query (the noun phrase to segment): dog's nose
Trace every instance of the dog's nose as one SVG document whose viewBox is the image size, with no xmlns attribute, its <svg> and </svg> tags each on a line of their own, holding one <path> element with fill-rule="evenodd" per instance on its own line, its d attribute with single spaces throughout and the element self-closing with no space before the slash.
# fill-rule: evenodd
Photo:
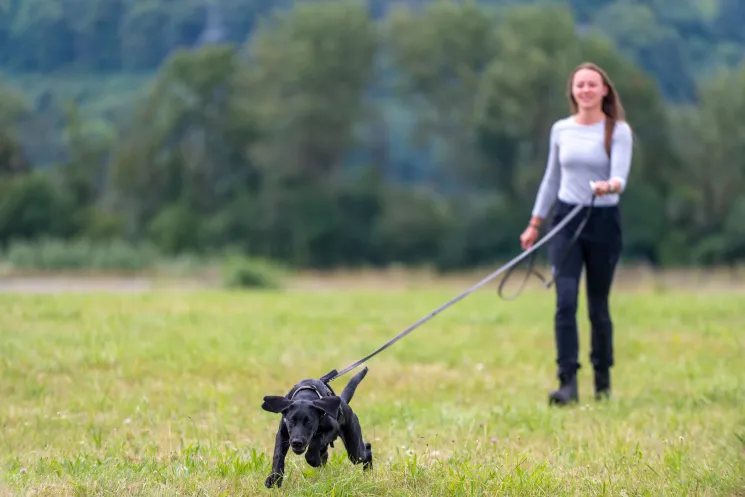
<svg viewBox="0 0 745 497">
<path fill-rule="evenodd" d="M 304 445 L 302 441 L 298 440 L 293 440 L 291 443 L 292 448 L 298 450 L 302 449 L 303 445 Z"/>
</svg>

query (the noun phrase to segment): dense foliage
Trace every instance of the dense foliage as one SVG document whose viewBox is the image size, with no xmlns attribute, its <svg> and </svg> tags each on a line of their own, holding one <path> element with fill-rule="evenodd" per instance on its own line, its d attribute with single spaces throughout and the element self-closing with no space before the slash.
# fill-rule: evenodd
<svg viewBox="0 0 745 497">
<path fill-rule="evenodd" d="M 579 62 L 591 59 L 607 69 L 621 93 L 637 142 L 629 189 L 624 198 L 627 256 L 664 264 L 732 262 L 745 255 L 745 233 L 739 220 L 745 213 L 745 66 L 736 66 L 745 45 L 745 10 L 738 1 L 629 0 L 545 1 L 320 1 L 194 0 L 137 2 L 133 0 L 0 0 L 0 63 L 6 74 L 0 94 L 0 240 L 58 238 L 147 241 L 168 252 L 211 252 L 229 247 L 303 266 L 329 267 L 342 264 L 431 263 L 447 269 L 513 256 L 544 170 L 549 125 L 568 111 L 564 94 L 567 74 Z"/>
</svg>

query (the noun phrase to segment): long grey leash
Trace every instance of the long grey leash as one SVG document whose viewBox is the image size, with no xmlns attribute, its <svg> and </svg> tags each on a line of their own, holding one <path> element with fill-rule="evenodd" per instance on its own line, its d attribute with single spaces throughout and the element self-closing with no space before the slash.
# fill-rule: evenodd
<svg viewBox="0 0 745 497">
<path fill-rule="evenodd" d="M 586 206 L 579 204 L 574 207 L 555 227 L 530 248 L 526 250 L 464 292 L 450 300 L 408 327 L 376 350 L 339 371 L 334 369 L 319 379 L 324 383 L 328 383 L 354 369 L 366 361 L 384 350 L 447 308 L 458 302 L 492 280 L 515 266 L 524 259 L 534 254 L 536 250 L 551 239 L 573 219 Z M 595 200 L 595 195 L 593 195 L 592 202 L 582 226 L 577 229 L 573 242 L 578 237 L 587 220 Z"/>
</svg>

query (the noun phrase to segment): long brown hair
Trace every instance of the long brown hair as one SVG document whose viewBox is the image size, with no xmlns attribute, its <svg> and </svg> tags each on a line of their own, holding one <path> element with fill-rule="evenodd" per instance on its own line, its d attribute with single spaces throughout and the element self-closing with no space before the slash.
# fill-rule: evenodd
<svg viewBox="0 0 745 497">
<path fill-rule="evenodd" d="M 615 125 L 619 121 L 623 122 L 626 120 L 625 113 L 620 97 L 612 82 L 604 70 L 597 65 L 591 62 L 586 62 L 579 65 L 573 70 L 568 79 L 567 94 L 572 114 L 578 113 L 578 105 L 572 93 L 572 85 L 575 74 L 582 69 L 590 69 L 600 74 L 604 84 L 608 89 L 608 93 L 603 97 L 601 108 L 606 117 L 605 126 L 605 148 L 606 152 L 610 157 L 611 140 Z"/>
</svg>

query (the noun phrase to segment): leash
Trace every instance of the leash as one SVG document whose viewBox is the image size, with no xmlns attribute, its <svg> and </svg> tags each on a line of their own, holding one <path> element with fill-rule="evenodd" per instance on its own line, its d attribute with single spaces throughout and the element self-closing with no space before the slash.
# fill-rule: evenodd
<svg viewBox="0 0 745 497">
<path fill-rule="evenodd" d="M 530 248 L 524 251 L 467 290 L 443 304 L 402 331 L 376 350 L 339 371 L 334 369 L 319 379 L 326 384 L 354 369 L 381 352 L 447 308 L 453 305 L 502 274 L 507 272 L 498 289 L 499 296 L 503 298 L 502 291 L 505 282 L 512 273 L 519 262 L 529 257 L 529 268 L 520 290 L 511 298 L 506 300 L 512 300 L 521 292 L 530 274 L 535 274 L 548 289 L 555 280 L 557 271 L 555 271 L 553 276 L 549 282 L 533 268 L 535 261 L 535 254 L 538 249 L 559 233 L 585 206 L 579 203 L 549 232 Z M 593 194 L 585 217 L 567 246 L 561 259 L 562 263 L 567 256 L 571 245 L 576 242 L 589 219 L 597 195 Z M 590 183 L 594 192 L 594 182 Z"/>
<path fill-rule="evenodd" d="M 589 220 L 596 196 L 593 195 L 585 216 L 575 231 L 571 239 L 564 249 L 564 251 L 559 263 L 555 265 L 556 270 L 552 273 L 552 277 L 549 281 L 542 275 L 534 269 L 536 254 L 534 250 L 528 258 L 528 267 L 522 284 L 518 290 L 512 297 L 508 298 L 503 295 L 503 289 L 506 282 L 517 267 L 517 264 L 512 265 L 508 264 L 507 272 L 499 285 L 497 292 L 502 299 L 508 301 L 514 300 L 522 291 L 527 281 L 531 274 L 535 275 L 543 284 L 544 287 L 548 289 L 552 286 L 558 273 L 558 268 L 562 267 L 566 259 L 573 244 L 576 243 Z M 548 233 L 544 239 L 550 239 L 554 234 Z"/>
</svg>

